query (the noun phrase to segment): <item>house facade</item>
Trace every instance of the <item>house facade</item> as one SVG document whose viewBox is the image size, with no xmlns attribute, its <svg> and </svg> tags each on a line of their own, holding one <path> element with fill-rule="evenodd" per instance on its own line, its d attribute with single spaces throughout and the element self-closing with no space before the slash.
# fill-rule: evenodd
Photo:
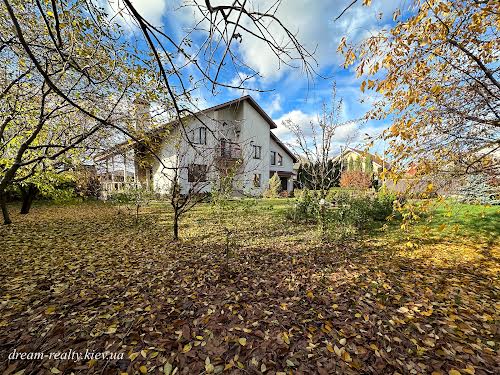
<svg viewBox="0 0 500 375">
<path fill-rule="evenodd" d="M 133 144 L 119 146 L 100 158 L 101 164 L 106 161 L 106 170 L 110 169 L 109 162 L 112 158 L 112 170 L 125 171 L 123 175 L 128 176 L 129 171 L 133 171 L 134 177 L 130 180 L 134 185 L 148 188 L 159 194 L 169 194 L 175 182 L 183 195 L 194 190 L 198 192 L 209 192 L 220 183 L 222 177 L 231 175 L 234 195 L 260 195 L 268 188 L 270 176 L 277 173 L 280 178 L 282 189 L 290 192 L 293 188 L 294 171 L 293 166 L 297 159 L 272 131 L 277 126 L 251 96 L 244 97 L 215 106 L 184 118 L 181 124 L 174 122 L 167 124 L 161 128 L 157 135 L 152 135 L 157 139 L 154 154 Z M 136 102 L 136 113 L 147 113 L 147 103 Z M 103 181 L 103 186 L 117 186 Z M 117 158 L 119 166 L 115 165 Z"/>
</svg>

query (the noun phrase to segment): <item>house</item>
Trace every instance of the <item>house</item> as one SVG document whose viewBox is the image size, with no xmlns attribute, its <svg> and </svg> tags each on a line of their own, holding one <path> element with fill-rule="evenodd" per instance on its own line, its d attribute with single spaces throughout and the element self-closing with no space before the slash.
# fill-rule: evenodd
<svg viewBox="0 0 500 375">
<path fill-rule="evenodd" d="M 378 155 L 370 153 L 369 152 L 353 148 L 346 148 L 340 154 L 332 160 L 337 163 L 341 163 L 341 171 L 350 170 L 357 170 L 366 171 L 368 163 L 370 163 L 371 167 L 370 173 L 373 173 L 373 179 L 379 182 L 380 174 L 391 169 L 391 164 Z"/>
<path fill-rule="evenodd" d="M 236 195 L 261 195 L 268 187 L 269 180 L 276 172 L 280 178 L 282 190 L 290 192 L 293 188 L 294 171 L 293 166 L 297 159 L 272 131 L 278 126 L 272 120 L 251 96 L 245 96 L 207 109 L 182 118 L 182 125 L 176 120 L 156 128 L 148 133 L 149 138 L 155 140 L 154 152 L 150 151 L 138 142 L 125 142 L 117 145 L 101 154 L 96 160 L 101 166 L 101 176 L 115 176 L 117 169 L 127 177 L 131 171 L 134 177 L 128 179 L 132 185 L 147 188 L 161 194 L 168 194 L 176 180 L 182 194 L 187 193 L 196 184 L 199 192 L 210 192 L 222 177 L 233 172 L 233 190 Z M 151 121 L 148 115 L 149 104 L 137 99 L 134 103 L 138 121 Z M 113 190 L 117 186 L 115 182 L 102 180 L 102 186 L 108 190 Z"/>
</svg>

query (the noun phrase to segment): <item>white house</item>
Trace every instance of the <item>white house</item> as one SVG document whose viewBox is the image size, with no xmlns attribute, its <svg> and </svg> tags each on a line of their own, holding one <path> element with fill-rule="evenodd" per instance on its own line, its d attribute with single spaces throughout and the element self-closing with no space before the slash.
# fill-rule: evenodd
<svg viewBox="0 0 500 375">
<path fill-rule="evenodd" d="M 294 171 L 293 167 L 297 159 L 287 147 L 272 132 L 277 126 L 251 96 L 246 96 L 209 108 L 184 118 L 182 126 L 176 120 L 152 131 L 150 137 L 157 140 L 154 154 L 134 142 L 119 144 L 97 158 L 98 162 L 106 164 L 106 172 L 101 172 L 101 176 L 114 176 L 117 168 L 129 177 L 128 171 L 133 171 L 133 178 L 129 178 L 128 182 L 151 188 L 157 193 L 166 194 L 172 189 L 173 181 L 177 181 L 182 193 L 186 193 L 196 185 L 198 191 L 209 192 L 220 179 L 230 171 L 234 176 L 233 189 L 236 195 L 261 195 L 268 187 L 269 179 L 276 172 L 281 179 L 282 189 L 290 192 L 293 188 Z M 106 190 L 118 190 L 128 187 L 126 178 L 123 184 L 119 184 L 115 181 L 101 181 Z M 147 118 L 148 104 L 141 101 L 136 101 L 136 112 Z"/>
</svg>

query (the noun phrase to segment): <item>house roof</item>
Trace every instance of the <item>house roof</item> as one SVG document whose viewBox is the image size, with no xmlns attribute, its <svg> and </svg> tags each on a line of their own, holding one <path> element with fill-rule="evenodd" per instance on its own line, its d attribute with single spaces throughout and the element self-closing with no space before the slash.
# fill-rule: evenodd
<svg viewBox="0 0 500 375">
<path fill-rule="evenodd" d="M 342 152 L 344 154 L 347 152 L 354 152 L 363 157 L 370 156 L 372 162 L 384 167 L 384 168 L 389 169 L 390 169 L 391 165 L 389 162 L 383 160 L 380 156 L 361 150 L 353 148 L 349 148 Z M 333 160 L 340 158 L 342 156 L 340 155 Z"/>
<path fill-rule="evenodd" d="M 253 98 L 249 95 L 247 95 L 205 109 L 190 115 L 185 116 L 184 119 L 190 118 L 194 116 L 198 116 L 202 114 L 227 108 L 237 106 L 242 102 L 247 101 L 264 119 L 269 125 L 271 130 L 277 128 L 276 123 L 271 118 Z M 105 157 L 132 147 L 136 142 L 126 141 L 113 146 L 106 150 L 96 157 L 96 160 L 103 160 Z M 172 125 L 179 121 L 176 119 L 158 127 L 147 133 L 150 135 L 160 133 Z M 271 133 L 286 153 L 295 158 L 291 152 Z M 140 99 L 136 99 L 133 103 L 145 103 Z"/>
<path fill-rule="evenodd" d="M 292 159 L 293 163 L 297 163 L 298 162 L 298 158 L 284 145 L 274 133 L 270 132 L 271 139 L 273 139 Z"/>
</svg>

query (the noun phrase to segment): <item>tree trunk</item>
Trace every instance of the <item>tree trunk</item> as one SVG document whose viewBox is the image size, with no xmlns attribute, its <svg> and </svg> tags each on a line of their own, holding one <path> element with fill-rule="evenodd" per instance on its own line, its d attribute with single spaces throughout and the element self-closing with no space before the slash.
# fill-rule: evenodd
<svg viewBox="0 0 500 375">
<path fill-rule="evenodd" d="M 22 214 L 28 214 L 32 205 L 32 204 L 37 192 L 37 189 L 35 185 L 31 184 L 30 183 L 27 189 L 25 189 L 21 188 L 22 195 L 23 197 L 23 201 L 22 206 L 20 212 Z"/>
<path fill-rule="evenodd" d="M 12 222 L 10 218 L 9 213 L 6 202 L 6 197 L 4 192 L 0 192 L 0 204 L 5 225 L 13 223 Z"/>
<path fill-rule="evenodd" d="M 179 219 L 177 215 L 175 214 L 174 213 L 173 230 L 173 237 L 174 241 L 178 241 L 179 237 Z"/>
</svg>

